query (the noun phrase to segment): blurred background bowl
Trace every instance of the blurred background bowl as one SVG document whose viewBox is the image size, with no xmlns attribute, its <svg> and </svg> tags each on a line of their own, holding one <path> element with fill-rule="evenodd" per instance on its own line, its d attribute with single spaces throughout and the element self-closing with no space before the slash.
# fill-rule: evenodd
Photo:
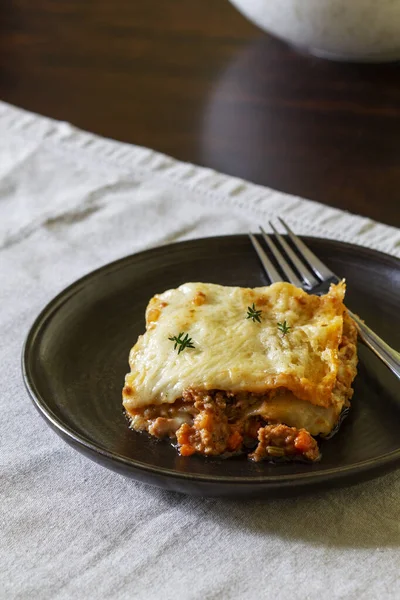
<svg viewBox="0 0 400 600">
<path fill-rule="evenodd" d="M 239 11 L 262 29 L 293 45 L 299 49 L 324 58 L 353 62 L 384 62 L 400 60 L 400 0 L 229 0 Z"/>
</svg>

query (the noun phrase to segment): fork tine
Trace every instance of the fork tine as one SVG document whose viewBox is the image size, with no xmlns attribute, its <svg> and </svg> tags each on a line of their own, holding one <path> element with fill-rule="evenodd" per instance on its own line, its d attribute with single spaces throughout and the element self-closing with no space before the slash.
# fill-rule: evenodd
<svg viewBox="0 0 400 600">
<path fill-rule="evenodd" d="M 300 274 L 306 287 L 311 288 L 319 284 L 319 282 L 314 276 L 310 270 L 297 256 L 293 251 L 286 241 L 282 236 L 276 229 L 271 221 L 269 221 L 270 226 L 283 249 L 286 253 Z"/>
<path fill-rule="evenodd" d="M 286 230 L 291 240 L 296 247 L 300 253 L 307 261 L 319 277 L 323 280 L 333 277 L 337 276 L 321 262 L 317 257 L 302 241 L 297 235 L 295 235 L 288 225 L 284 222 L 282 218 L 278 217 L 280 222 Z"/>
<path fill-rule="evenodd" d="M 269 235 L 267 235 L 263 228 L 260 225 L 260 230 L 262 234 L 263 238 L 276 259 L 279 265 L 288 281 L 289 281 L 297 287 L 301 287 L 301 282 L 287 261 L 277 247 Z"/>
<path fill-rule="evenodd" d="M 279 274 L 259 243 L 255 236 L 251 233 L 248 233 L 249 236 L 255 250 L 272 284 L 279 281 L 282 281 L 282 277 Z"/>
</svg>

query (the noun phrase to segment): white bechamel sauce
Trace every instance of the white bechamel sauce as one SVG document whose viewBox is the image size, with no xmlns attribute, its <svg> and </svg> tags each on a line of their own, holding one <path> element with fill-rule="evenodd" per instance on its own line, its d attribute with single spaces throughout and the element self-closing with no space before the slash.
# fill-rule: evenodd
<svg viewBox="0 0 400 600">
<path fill-rule="evenodd" d="M 288 283 L 277 283 L 270 286 L 251 289 L 200 283 L 189 283 L 155 296 L 150 302 L 146 312 L 147 330 L 138 340 L 130 354 L 131 371 L 126 377 L 124 392 L 124 404 L 128 412 L 149 405 L 172 404 L 189 387 L 204 390 L 218 389 L 235 393 L 242 391 L 262 393 L 281 386 L 290 390 L 307 405 L 311 403 L 328 408 L 332 403 L 332 390 L 335 384 L 338 367 L 338 344 L 342 337 L 344 284 L 334 286 L 329 294 L 321 298 L 309 295 Z M 169 337 L 176 336 L 181 332 L 188 333 L 194 346 L 178 353 Z M 262 310 L 260 323 L 247 318 L 247 309 L 254 303 L 257 310 Z M 277 324 L 285 321 L 291 329 L 284 336 Z"/>
</svg>

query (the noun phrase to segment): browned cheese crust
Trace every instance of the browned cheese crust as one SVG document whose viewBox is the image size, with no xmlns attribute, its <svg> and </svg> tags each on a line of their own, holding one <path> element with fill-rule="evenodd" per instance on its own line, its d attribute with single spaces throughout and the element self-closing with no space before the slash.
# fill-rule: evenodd
<svg viewBox="0 0 400 600">
<path fill-rule="evenodd" d="M 302 458 L 309 461 L 317 461 L 320 456 L 318 445 L 312 435 L 325 435 L 336 428 L 343 410 L 349 407 L 353 391 L 351 385 L 357 371 L 357 327 L 344 309 L 342 335 L 337 344 L 337 374 L 329 397 L 329 407 L 324 407 L 325 401 L 304 402 L 282 378 L 282 383 L 263 393 L 258 393 L 251 389 L 246 391 L 207 390 L 190 387 L 186 388 L 180 397 L 172 403 L 154 403 L 140 408 L 125 401 L 125 408 L 130 419 L 132 428 L 138 431 L 144 431 L 157 438 L 169 438 L 177 444 L 181 456 L 189 456 L 196 453 L 206 456 L 218 456 L 254 450 L 249 456 L 253 460 L 274 460 L 278 458 Z M 130 394 L 126 386 L 124 390 L 125 397 Z M 311 423 L 305 430 L 303 422 Z"/>
</svg>

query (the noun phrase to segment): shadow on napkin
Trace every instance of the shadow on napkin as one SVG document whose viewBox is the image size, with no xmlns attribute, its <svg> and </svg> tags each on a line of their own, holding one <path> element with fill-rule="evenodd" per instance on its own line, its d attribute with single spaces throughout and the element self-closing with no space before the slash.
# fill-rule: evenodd
<svg viewBox="0 0 400 600">
<path fill-rule="evenodd" d="M 400 547 L 400 506 L 399 499 L 400 478 L 396 472 L 374 481 L 348 488 L 305 495 L 290 499 L 227 500 L 204 498 L 188 498 L 191 510 L 203 512 L 202 518 L 215 519 L 221 527 L 245 531 L 261 536 L 269 536 L 274 535 L 281 538 L 306 541 L 319 545 L 335 547 L 361 548 Z M 176 493 L 164 492 L 170 496 Z"/>
</svg>

